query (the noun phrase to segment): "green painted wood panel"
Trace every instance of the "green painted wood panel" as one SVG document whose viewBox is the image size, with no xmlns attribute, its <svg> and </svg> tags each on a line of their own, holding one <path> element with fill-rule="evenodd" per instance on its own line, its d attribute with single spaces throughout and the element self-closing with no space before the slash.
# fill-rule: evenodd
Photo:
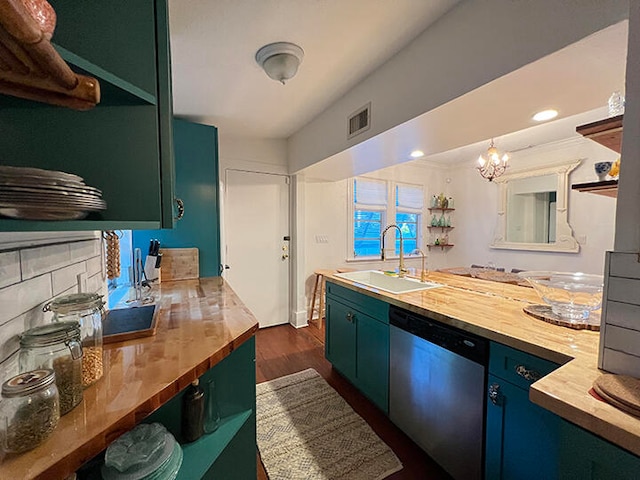
<svg viewBox="0 0 640 480">
<path fill-rule="evenodd" d="M 156 96 L 155 0 L 111 0 L 107 1 L 87 0 L 83 1 L 73 0 L 51 0 L 51 4 L 57 14 L 57 25 L 52 39 L 54 43 L 80 56 Z"/>
<path fill-rule="evenodd" d="M 560 480 L 635 480 L 640 478 L 640 458 L 625 450 L 567 421 L 562 421 L 561 428 L 560 463 Z"/>
<path fill-rule="evenodd" d="M 487 401 L 485 459 L 485 478 L 495 480 L 553 480 L 558 478 L 559 470 L 559 457 L 560 417 L 530 402 L 527 389 L 521 388 L 493 375 L 488 375 L 488 388 L 497 385 L 500 393 L 497 404 L 492 403 L 488 397 Z"/>
<path fill-rule="evenodd" d="M 351 303 L 353 308 L 363 312 L 380 321 L 387 324 L 389 323 L 388 314 L 389 304 L 385 302 L 358 292 L 349 289 L 333 283 L 329 280 L 326 284 L 326 293 L 337 297 L 341 297 L 343 301 Z"/>
<path fill-rule="evenodd" d="M 217 387 L 218 403 L 222 419 L 222 423 L 219 429 L 190 444 L 185 445 L 185 457 L 178 478 L 185 479 L 214 478 L 255 478 L 256 466 L 256 434 L 255 405 L 256 399 L 255 350 L 255 337 L 244 343 L 218 364 L 204 374 L 200 379 L 201 385 L 206 385 L 207 381 L 213 379 Z M 182 391 L 146 419 L 144 423 L 160 422 L 178 439 L 180 439 L 181 403 L 184 391 Z M 217 461 L 221 460 L 221 470 L 226 470 L 224 458 L 231 457 L 236 461 L 251 465 L 254 477 L 227 477 L 219 475 Z"/>
<path fill-rule="evenodd" d="M 355 313 L 354 309 L 340 302 L 328 294 L 325 309 L 326 321 L 325 336 L 326 334 L 325 348 L 325 355 L 328 361 L 354 384 L 356 383 L 356 326 L 354 322 L 350 320 Z"/>
<path fill-rule="evenodd" d="M 141 248 L 144 255 L 148 250 L 149 239 L 158 238 L 163 248 L 180 248 L 199 247 L 200 277 L 219 276 L 220 253 L 219 204 L 218 181 L 218 157 L 217 128 L 176 119 L 173 126 L 176 167 L 176 195 L 185 202 L 185 213 L 183 218 L 175 223 L 175 227 L 170 230 L 133 231 L 133 247 Z"/>
<path fill-rule="evenodd" d="M 534 372 L 541 377 L 545 376 L 561 366 L 555 363 L 506 346 L 495 342 L 490 342 L 489 372 L 516 385 L 527 389 L 534 381 L 528 380 L 517 373 L 517 367 L 524 367 L 527 371 Z"/>
<path fill-rule="evenodd" d="M 356 357 L 356 369 L 357 385 L 360 390 L 384 412 L 388 414 L 389 376 L 389 325 L 381 322 L 363 313 L 356 313 L 357 342 Z"/>
</svg>

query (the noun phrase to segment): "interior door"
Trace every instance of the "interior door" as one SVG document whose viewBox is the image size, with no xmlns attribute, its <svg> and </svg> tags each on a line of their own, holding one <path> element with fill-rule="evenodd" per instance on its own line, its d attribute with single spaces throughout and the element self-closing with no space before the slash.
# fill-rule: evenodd
<svg viewBox="0 0 640 480">
<path fill-rule="evenodd" d="M 287 323 L 289 318 L 290 289 L 289 194 L 289 181 L 288 176 L 227 169 L 225 173 L 225 199 L 224 208 L 227 269 L 225 275 L 227 281 L 258 320 L 260 327 L 265 327 Z"/>
</svg>

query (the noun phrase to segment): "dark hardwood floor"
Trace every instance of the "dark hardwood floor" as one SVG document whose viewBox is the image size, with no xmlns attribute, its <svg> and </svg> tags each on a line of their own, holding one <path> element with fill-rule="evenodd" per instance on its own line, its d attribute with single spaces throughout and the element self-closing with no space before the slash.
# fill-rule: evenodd
<svg viewBox="0 0 640 480">
<path fill-rule="evenodd" d="M 351 406 L 365 420 L 380 437 L 396 454 L 404 466 L 402 470 L 388 477 L 389 480 L 449 480 L 450 478 L 436 463 L 403 433 L 376 407 L 339 374 L 324 357 L 324 330 L 314 323 L 308 327 L 296 329 L 290 325 L 272 327 L 259 330 L 256 335 L 256 353 L 257 383 L 262 382 L 309 368 L 314 368 Z M 267 480 L 268 478 L 260 462 L 258 462 L 258 480 Z"/>
</svg>

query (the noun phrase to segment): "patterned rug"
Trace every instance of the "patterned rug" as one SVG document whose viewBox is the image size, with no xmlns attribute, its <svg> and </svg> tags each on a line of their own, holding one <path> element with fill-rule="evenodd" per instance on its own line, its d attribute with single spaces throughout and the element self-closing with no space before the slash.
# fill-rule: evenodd
<svg viewBox="0 0 640 480">
<path fill-rule="evenodd" d="M 313 368 L 257 385 L 257 442 L 261 457 L 270 480 L 371 480 L 382 479 L 402 469 L 402 465 L 394 453 L 373 431 L 367 424 Z"/>
</svg>

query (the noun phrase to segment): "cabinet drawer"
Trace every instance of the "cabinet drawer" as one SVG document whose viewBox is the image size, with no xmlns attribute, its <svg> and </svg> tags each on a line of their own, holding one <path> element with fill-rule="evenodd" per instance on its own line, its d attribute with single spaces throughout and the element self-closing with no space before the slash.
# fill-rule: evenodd
<svg viewBox="0 0 640 480">
<path fill-rule="evenodd" d="M 489 372 L 494 375 L 508 381 L 513 384 L 526 389 L 538 379 L 548 374 L 560 366 L 555 363 L 491 341 L 490 348 Z"/>
<path fill-rule="evenodd" d="M 327 281 L 326 286 L 326 291 L 327 295 L 331 296 L 343 302 L 349 303 L 351 307 L 364 313 L 386 324 L 389 324 L 388 316 L 389 304 L 383 301 L 379 300 Z"/>
</svg>

